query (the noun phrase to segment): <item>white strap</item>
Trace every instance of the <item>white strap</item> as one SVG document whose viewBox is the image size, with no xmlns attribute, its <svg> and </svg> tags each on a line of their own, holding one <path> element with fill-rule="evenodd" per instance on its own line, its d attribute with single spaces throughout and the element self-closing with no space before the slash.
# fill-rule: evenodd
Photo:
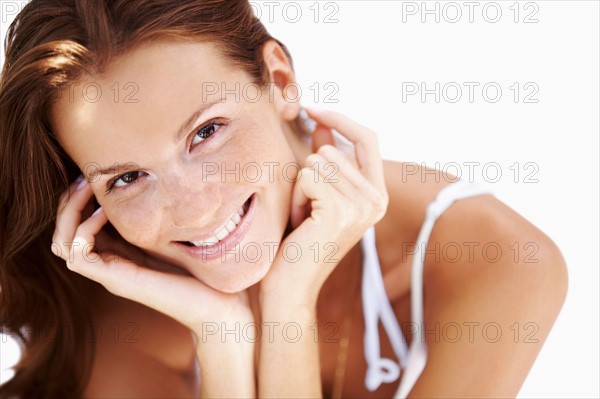
<svg viewBox="0 0 600 399">
<path fill-rule="evenodd" d="M 405 368 L 407 356 L 407 347 L 406 342 L 403 338 L 401 330 L 386 293 L 376 252 L 374 227 L 371 227 L 365 234 L 361 243 L 365 259 L 363 271 L 362 288 L 363 311 L 365 322 L 365 334 L 364 341 L 367 366 L 367 372 L 365 380 L 365 386 L 370 392 L 376 389 L 383 383 L 393 382 L 399 378 L 400 368 L 394 360 L 380 357 L 380 344 L 378 330 L 378 324 L 381 320 L 392 345 L 395 354 L 399 360 L 401 366 Z"/>
<path fill-rule="evenodd" d="M 427 207 L 425 220 L 417 239 L 417 248 L 421 249 L 424 253 L 414 254 L 412 262 L 411 289 L 411 316 L 414 324 L 420 333 L 421 337 L 414 337 L 411 343 L 408 354 L 408 364 L 403 373 L 403 377 L 395 398 L 406 398 L 422 372 L 425 366 L 427 358 L 423 320 L 423 280 L 424 254 L 434 225 L 437 220 L 454 201 L 468 197 L 494 193 L 489 189 L 460 179 L 458 182 L 448 185 L 441 190 L 434 201 Z"/>
</svg>

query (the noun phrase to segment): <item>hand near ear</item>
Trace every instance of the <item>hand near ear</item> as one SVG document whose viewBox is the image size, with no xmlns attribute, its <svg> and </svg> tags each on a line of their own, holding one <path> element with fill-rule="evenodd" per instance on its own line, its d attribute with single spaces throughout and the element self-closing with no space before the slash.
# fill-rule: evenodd
<svg viewBox="0 0 600 399">
<path fill-rule="evenodd" d="M 352 148 L 352 145 L 343 145 L 344 143 L 340 146 L 337 142 L 332 130 L 321 124 L 316 124 L 316 127 L 311 137 L 312 139 L 312 153 L 318 153 L 320 147 L 327 144 L 337 148 L 341 153 L 345 155 L 348 160 L 357 168 L 358 164 L 355 154 L 354 148 Z"/>
<path fill-rule="evenodd" d="M 282 243 L 270 271 L 261 281 L 261 298 L 269 298 L 279 306 L 304 304 L 315 305 L 321 287 L 328 276 L 345 254 L 357 243 L 367 230 L 384 216 L 387 208 L 388 198 L 383 171 L 383 162 L 379 153 L 377 134 L 343 115 L 334 112 L 307 110 L 310 115 L 318 124 L 312 135 L 312 152 L 306 159 L 293 188 L 290 216 L 292 230 Z M 352 144 L 353 154 L 346 155 L 336 145 L 333 128 Z M 295 248 L 297 256 L 293 258 L 284 252 L 289 247 Z"/>
<path fill-rule="evenodd" d="M 326 127 L 321 125 L 317 125 L 316 129 L 312 134 L 312 152 L 317 153 L 319 148 L 323 145 L 329 144 L 335 147 L 335 139 L 331 130 Z"/>
</svg>

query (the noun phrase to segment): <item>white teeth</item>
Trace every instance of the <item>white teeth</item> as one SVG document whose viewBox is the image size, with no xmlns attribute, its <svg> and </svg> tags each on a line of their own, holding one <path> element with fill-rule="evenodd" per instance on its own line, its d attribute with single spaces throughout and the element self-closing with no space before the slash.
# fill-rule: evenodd
<svg viewBox="0 0 600 399">
<path fill-rule="evenodd" d="M 202 241 L 190 241 L 195 246 L 206 246 L 213 245 L 224 239 L 226 237 L 233 231 L 240 222 L 242 217 L 245 213 L 242 207 L 233 215 L 231 219 L 226 222 L 225 226 L 214 235 L 206 240 Z"/>
<path fill-rule="evenodd" d="M 213 236 L 208 239 L 209 240 L 201 241 L 193 241 L 192 244 L 194 244 L 196 246 L 204 246 L 213 245 L 217 243 L 219 241 L 217 237 Z"/>
<path fill-rule="evenodd" d="M 229 235 L 229 231 L 224 227 L 216 233 L 216 237 L 220 240 L 222 240 Z"/>
<path fill-rule="evenodd" d="M 226 223 L 225 228 L 229 231 L 227 232 L 232 232 L 235 228 L 236 227 L 236 223 L 232 220 L 230 220 Z"/>
</svg>

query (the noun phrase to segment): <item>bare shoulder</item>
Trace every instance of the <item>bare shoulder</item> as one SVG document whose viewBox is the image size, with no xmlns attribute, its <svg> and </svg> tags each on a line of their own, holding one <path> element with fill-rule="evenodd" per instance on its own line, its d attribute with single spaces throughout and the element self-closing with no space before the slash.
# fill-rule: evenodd
<svg viewBox="0 0 600 399">
<path fill-rule="evenodd" d="M 481 273 L 508 272 L 510 265 L 516 266 L 522 277 L 542 272 L 549 277 L 553 271 L 559 280 L 566 277 L 565 262 L 560 250 L 547 235 L 514 210 L 492 195 L 478 195 L 456 201 L 439 217 L 434 226 L 426 251 L 422 254 L 425 260 L 425 277 L 429 281 L 444 280 L 443 291 L 463 288 L 465 282 L 458 279 Z M 385 178 L 390 200 L 387 213 L 378 227 L 385 233 L 384 237 L 402 237 L 404 243 L 414 243 L 423 224 L 427 207 L 442 189 L 457 180 L 455 176 L 431 169 L 427 169 L 415 164 L 392 161 L 385 161 Z M 474 267 L 483 264 L 496 267 Z M 422 250 L 417 247 L 410 252 Z M 454 279 L 458 286 L 453 286 Z"/>
<path fill-rule="evenodd" d="M 84 394 L 85 398 L 113 398 L 134 397 L 138 398 L 163 397 L 195 397 L 195 379 L 194 370 L 195 352 L 191 335 L 185 327 L 165 315 L 137 303 L 104 292 L 97 295 L 100 297 L 93 309 L 95 333 L 95 354 L 91 374 Z"/>
<path fill-rule="evenodd" d="M 100 350 L 96 355 L 90 379 L 84 393 L 84 398 L 123 398 L 127 397 L 144 398 L 166 397 L 189 398 L 195 397 L 193 391 L 182 375 L 155 358 L 130 348 L 120 348 L 113 347 Z"/>
<path fill-rule="evenodd" d="M 480 195 L 457 200 L 441 215 L 435 224 L 426 248 L 416 248 L 414 255 L 424 258 L 424 326 L 416 326 L 431 332 L 426 335 L 428 350 L 427 366 L 409 396 L 483 397 L 516 396 L 564 303 L 568 282 L 566 265 L 560 250 L 549 237 L 516 212 L 492 195 Z M 385 161 L 385 174 L 390 199 L 388 212 L 381 222 L 386 237 L 392 237 L 393 228 L 406 242 L 414 242 L 423 223 L 427 206 L 446 185 L 453 183 L 455 177 L 430 170 L 425 170 L 417 165 Z M 393 266 L 393 270 L 407 270 L 407 265 L 401 262 Z"/>
</svg>

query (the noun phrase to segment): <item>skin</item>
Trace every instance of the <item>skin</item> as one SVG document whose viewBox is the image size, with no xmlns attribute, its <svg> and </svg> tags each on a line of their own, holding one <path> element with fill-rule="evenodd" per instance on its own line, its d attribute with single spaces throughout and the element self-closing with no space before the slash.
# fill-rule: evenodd
<svg viewBox="0 0 600 399">
<path fill-rule="evenodd" d="M 315 397 L 331 390 L 338 346 L 320 338 L 317 344 L 308 336 L 292 346 L 281 340 L 231 345 L 209 340 L 205 345 L 192 342 L 190 332 L 200 337 L 202 322 L 295 321 L 307 332 L 314 322 L 342 325 L 348 280 L 359 271 L 362 255 L 358 241 L 368 227 L 375 224 L 378 249 L 386 290 L 409 343 L 413 336 L 402 322 L 410 321 L 410 266 L 412 259 L 398 243 L 415 243 L 427 205 L 452 178 L 412 175 L 402 182 L 403 164 L 379 159 L 375 134 L 340 114 L 311 112 L 319 124 L 310 149 L 286 126 L 299 112 L 299 103 L 287 101 L 281 88 L 295 79 L 292 69 L 280 48 L 272 42 L 262 50 L 272 80 L 277 83 L 272 100 L 264 94 L 259 102 L 227 101 L 209 109 L 178 141 L 173 141 L 178 127 L 204 102 L 218 100 L 202 92 L 203 82 L 225 82 L 229 89 L 237 82 L 249 82 L 248 76 L 230 66 L 210 44 L 158 42 L 135 49 L 114 61 L 103 75 L 85 77 L 81 83 L 97 82 L 106 94 L 97 102 L 82 101 L 82 96 L 62 97 L 52 110 L 53 127 L 63 147 L 84 172 L 95 170 L 86 166 L 134 163 L 144 172 L 130 189 L 105 193 L 107 181 L 125 171 L 98 179 L 89 173 L 90 184 L 75 183 L 61 199 L 54 239 L 70 269 L 100 283 L 91 294 L 97 299 L 92 317 L 104 329 L 133 322 L 139 329 L 137 345 L 103 340 L 97 343 L 98 353 L 86 396 L 162 396 L 192 397 L 197 394 L 190 377 L 195 360 L 212 366 L 202 368 L 202 395 L 281 397 Z M 507 339 L 490 346 L 481 342 L 455 344 L 428 338 L 428 364 L 410 396 L 515 396 L 555 320 L 566 296 L 566 268 L 561 253 L 549 238 L 491 195 L 462 199 L 446 211 L 433 230 L 430 243 L 497 241 L 506 251 L 515 242 L 537 242 L 539 265 L 532 267 L 506 256 L 492 266 L 478 254 L 473 262 L 448 263 L 425 260 L 425 324 L 497 321 L 506 330 L 515 321 L 537 323 L 537 343 L 522 344 Z M 184 254 L 172 242 L 205 235 L 240 207 L 250 193 L 256 193 L 256 216 L 243 242 L 298 242 L 308 255 L 312 243 L 337 242 L 340 260 L 334 265 L 303 258 L 295 269 L 279 255 L 272 263 L 264 250 L 258 261 L 201 262 Z M 272 182 L 266 172 L 257 183 L 220 174 L 203 184 L 202 163 L 232 161 L 245 165 L 251 162 L 307 165 L 330 162 L 341 165 L 339 185 L 310 184 L 311 179 L 290 182 L 277 169 Z M 365 364 L 362 343 L 364 331 L 359 291 L 351 296 L 355 304 L 343 394 L 361 397 L 392 397 L 398 383 L 383 384 L 375 393 L 364 389 Z M 115 83 L 135 82 L 139 86 L 138 103 L 115 102 L 109 87 Z M 212 138 L 189 150 L 195 132 L 213 117 L 225 123 Z M 332 147 L 332 127 L 355 143 L 356 154 L 345 157 Z M 116 262 L 113 251 L 118 241 L 101 230 L 108 219 L 127 243 L 120 243 L 121 253 L 136 262 Z M 102 262 L 86 262 L 77 249 L 94 242 Z M 92 195 L 104 209 L 90 218 Z M 382 341 L 382 356 L 394 358 L 387 340 Z M 309 202 L 312 210 L 303 215 Z"/>
<path fill-rule="evenodd" d="M 221 260 L 202 262 L 182 254 L 181 250 L 173 245 L 173 241 L 188 241 L 211 232 L 241 207 L 250 194 L 257 193 L 258 207 L 260 213 L 244 242 L 279 242 L 286 226 L 293 184 L 285 181 L 282 173 L 275 173 L 272 180 L 263 165 L 260 181 L 254 182 L 234 174 L 217 173 L 213 175 L 203 174 L 209 164 L 220 166 L 227 160 L 223 170 L 233 170 L 237 161 L 242 167 L 256 161 L 260 165 L 268 161 L 285 165 L 296 160 L 282 132 L 284 121 L 278 118 L 266 96 L 257 104 L 236 100 L 234 95 L 225 96 L 226 102 L 220 102 L 222 93 L 207 95 L 202 91 L 204 82 L 225 82 L 226 87 L 235 87 L 236 82 L 249 83 L 249 79 L 243 72 L 229 68 L 217 51 L 206 45 L 160 46 L 151 50 L 144 48 L 113 64 L 106 74 L 91 78 L 81 85 L 94 82 L 102 87 L 104 93 L 110 93 L 108 87 L 114 83 L 134 82 L 140 89 L 137 103 L 115 102 L 112 95 L 103 95 L 98 102 L 92 103 L 77 95 L 71 103 L 66 96 L 56 107 L 56 126 L 61 144 L 88 176 L 94 194 L 109 220 L 127 241 L 172 264 L 178 265 L 212 288 L 226 292 L 239 292 L 263 278 L 269 267 L 267 252 L 253 264 L 247 260 L 250 256 L 241 258 L 241 262 L 230 262 L 226 268 L 220 266 Z M 90 176 L 100 168 L 118 163 L 124 167 L 131 161 L 145 172 L 129 174 L 129 187 L 123 180 L 107 195 L 107 182 L 116 175 Z M 218 132 L 211 141 L 192 143 L 196 131 L 213 118 L 227 119 L 227 125 L 209 127 Z M 214 103 L 178 140 L 174 140 L 176 129 L 204 103 Z M 185 64 L 159 62 L 163 58 L 182 60 Z M 186 78 L 163 79 L 164 76 L 182 76 Z M 139 69 L 139 65 L 151 65 L 155 67 Z M 185 151 L 191 145 L 195 146 L 193 150 Z"/>
</svg>

